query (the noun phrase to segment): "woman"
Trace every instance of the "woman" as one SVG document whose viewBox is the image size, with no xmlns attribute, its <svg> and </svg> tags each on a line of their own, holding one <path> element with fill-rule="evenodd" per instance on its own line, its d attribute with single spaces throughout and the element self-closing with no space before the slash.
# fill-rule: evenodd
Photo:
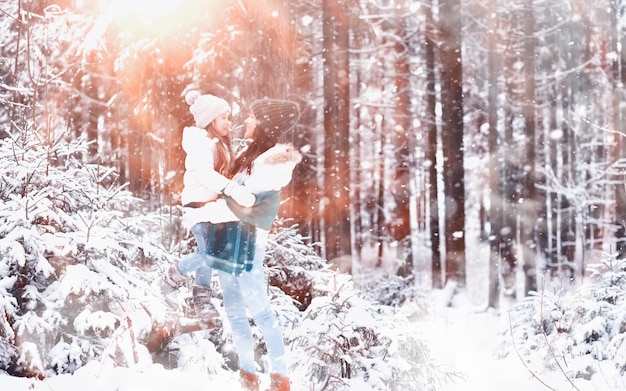
<svg viewBox="0 0 626 391">
<path fill-rule="evenodd" d="M 256 227 L 254 253 L 251 264 L 242 271 L 228 272 L 218 268 L 218 277 L 223 293 L 225 311 L 231 325 L 232 337 L 239 360 L 242 386 L 247 390 L 259 390 L 259 384 L 254 353 L 255 343 L 248 318 L 248 311 L 262 333 L 267 347 L 271 365 L 271 391 L 288 391 L 290 387 L 284 355 L 285 349 L 281 331 L 271 308 L 264 274 L 263 261 L 270 227 L 278 212 L 280 190 L 290 182 L 293 170 L 301 160 L 301 156 L 291 145 L 277 143 L 281 135 L 295 127 L 299 117 L 299 110 L 295 103 L 281 100 L 264 99 L 252 102 L 250 115 L 246 120 L 246 137 L 253 140 L 235 160 L 233 166 L 233 180 L 229 186 L 241 186 L 257 196 L 253 207 L 241 207 L 228 195 L 221 199 L 196 210 L 188 217 L 199 221 L 205 219 L 215 223 L 236 219 Z M 211 236 L 208 246 L 209 254 L 212 247 L 222 245 L 213 241 Z M 212 265 L 215 257 L 207 256 L 208 263 Z"/>
<path fill-rule="evenodd" d="M 183 178 L 184 188 L 181 194 L 184 215 L 218 198 L 218 194 L 231 182 L 227 177 L 232 159 L 230 132 L 230 107 L 226 101 L 210 94 L 202 95 L 196 91 L 189 91 L 184 98 L 190 106 L 190 110 L 196 124 L 183 129 L 182 146 L 186 153 L 185 166 L 186 170 Z M 195 283 L 192 289 L 194 310 L 199 317 L 214 313 L 210 303 L 212 270 L 201 263 L 195 263 L 193 257 L 187 256 L 178 263 L 171 266 L 164 278 L 166 292 L 186 284 L 187 279 L 185 275 L 195 272 Z M 209 227 L 207 222 L 200 221 L 188 226 L 197 241 L 197 253 L 205 254 Z M 241 187 L 233 187 L 228 193 L 245 206 L 253 205 L 255 197 Z"/>
</svg>

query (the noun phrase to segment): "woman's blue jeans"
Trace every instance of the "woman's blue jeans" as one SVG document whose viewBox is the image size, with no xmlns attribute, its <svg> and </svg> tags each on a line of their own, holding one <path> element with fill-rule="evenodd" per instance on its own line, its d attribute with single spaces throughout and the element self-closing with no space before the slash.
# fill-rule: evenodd
<svg viewBox="0 0 626 391">
<path fill-rule="evenodd" d="M 270 299 L 267 292 L 267 284 L 265 279 L 263 261 L 265 253 L 265 246 L 257 244 L 252 270 L 248 272 L 244 271 L 240 276 L 218 271 L 219 282 L 223 292 L 225 310 L 230 323 L 234 345 L 239 358 L 240 368 L 251 373 L 256 373 L 255 350 L 255 343 L 248 317 L 247 309 L 264 336 L 273 372 L 286 377 L 285 348 L 281 330 L 270 306 Z"/>
<path fill-rule="evenodd" d="M 201 222 L 194 225 L 191 229 L 197 243 L 197 248 L 195 253 L 192 253 L 182 258 L 178 265 L 179 272 L 184 275 L 187 275 L 195 271 L 195 283 L 198 285 L 211 286 L 212 269 L 206 266 L 204 258 L 204 254 L 206 254 L 209 222 Z"/>
<path fill-rule="evenodd" d="M 265 246 L 257 243 L 252 270 L 248 272 L 243 272 L 240 276 L 218 271 L 219 282 L 223 293 L 225 311 L 231 325 L 233 340 L 241 368 L 246 371 L 252 373 L 256 373 L 255 350 L 255 343 L 248 317 L 247 309 L 264 336 L 273 372 L 286 377 L 285 349 L 281 331 L 270 305 L 270 299 L 267 292 L 267 284 L 265 279 L 263 262 L 265 254 Z M 208 224 L 204 222 L 193 225 L 192 230 L 198 244 L 197 251 L 184 257 L 178 264 L 179 271 L 186 275 L 196 271 L 196 284 L 210 286 L 212 269 L 206 266 L 204 255 L 206 251 Z"/>
</svg>

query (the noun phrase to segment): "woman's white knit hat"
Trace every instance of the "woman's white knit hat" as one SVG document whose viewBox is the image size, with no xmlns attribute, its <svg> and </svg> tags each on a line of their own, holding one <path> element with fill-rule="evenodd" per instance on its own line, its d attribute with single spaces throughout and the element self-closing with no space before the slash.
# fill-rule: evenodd
<svg viewBox="0 0 626 391">
<path fill-rule="evenodd" d="M 225 100 L 210 94 L 201 95 L 198 91 L 192 90 L 185 95 L 185 100 L 190 106 L 190 111 L 194 118 L 197 127 L 205 128 L 216 118 L 222 114 L 226 113 L 230 113 L 231 110 L 229 105 Z"/>
</svg>

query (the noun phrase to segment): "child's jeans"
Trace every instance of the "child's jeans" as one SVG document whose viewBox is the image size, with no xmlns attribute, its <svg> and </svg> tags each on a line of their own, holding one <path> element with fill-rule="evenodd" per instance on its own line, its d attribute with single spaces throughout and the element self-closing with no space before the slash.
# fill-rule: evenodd
<svg viewBox="0 0 626 391">
<path fill-rule="evenodd" d="M 211 286 L 212 269 L 206 266 L 204 256 L 206 252 L 209 222 L 201 222 L 194 225 L 191 229 L 197 243 L 197 248 L 195 253 L 188 254 L 179 262 L 178 267 L 180 274 L 187 275 L 195 271 L 195 283 L 198 285 Z"/>
</svg>

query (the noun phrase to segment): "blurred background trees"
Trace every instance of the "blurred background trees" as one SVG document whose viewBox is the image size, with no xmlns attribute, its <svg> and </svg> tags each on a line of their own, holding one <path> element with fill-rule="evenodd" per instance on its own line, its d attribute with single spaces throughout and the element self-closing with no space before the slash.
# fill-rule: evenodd
<svg viewBox="0 0 626 391">
<path fill-rule="evenodd" d="M 504 1 L 246 0 L 235 2 L 222 0 L 144 1 L 12 0 L 0 4 L 0 27 L 4 33 L 0 59 L 0 139 L 26 131 L 51 144 L 60 139 L 86 139 L 90 148 L 81 155 L 86 163 L 106 163 L 117 167 L 122 182 L 152 210 L 178 214 L 184 155 L 180 147 L 181 131 L 190 120 L 183 93 L 192 88 L 221 96 L 233 104 L 234 123 L 241 123 L 252 100 L 266 96 L 295 100 L 302 110 L 301 122 L 289 138 L 304 154 L 280 213 L 296 221 L 302 235 L 317 244 L 322 257 L 348 265 L 355 275 L 378 268 L 402 275 L 415 275 L 420 284 L 438 287 L 452 281 L 467 285 L 466 271 L 486 256 L 491 260 L 489 305 L 496 306 L 499 294 L 522 294 L 537 289 L 539 278 L 583 282 L 587 264 L 599 261 L 601 252 L 624 252 L 625 217 L 624 164 L 624 60 L 623 1 L 602 1 L 582 7 L 578 2 L 526 0 Z M 175 245 L 185 233 L 175 224 L 163 225 L 163 241 Z"/>
</svg>

